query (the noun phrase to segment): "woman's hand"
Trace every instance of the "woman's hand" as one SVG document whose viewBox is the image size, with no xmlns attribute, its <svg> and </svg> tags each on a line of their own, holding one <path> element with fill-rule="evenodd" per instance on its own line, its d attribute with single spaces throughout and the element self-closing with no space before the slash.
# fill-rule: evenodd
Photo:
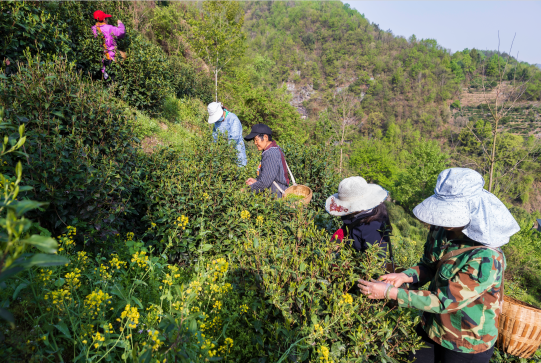
<svg viewBox="0 0 541 363">
<path fill-rule="evenodd" d="M 388 283 L 389 283 L 398 288 L 399 287 L 405 283 L 408 283 L 413 282 L 413 278 L 403 273 L 390 273 L 392 274 L 387 274 L 379 277 L 378 281 L 382 281 Z"/>
<path fill-rule="evenodd" d="M 358 286 L 363 294 L 367 296 L 372 299 L 381 299 L 385 298 L 385 292 L 390 284 L 384 282 L 380 282 L 373 280 L 370 282 L 360 279 Z"/>
<path fill-rule="evenodd" d="M 253 178 L 250 178 L 246 180 L 246 184 L 249 185 L 251 185 L 255 183 L 256 181 L 257 183 L 257 180 Z"/>
</svg>

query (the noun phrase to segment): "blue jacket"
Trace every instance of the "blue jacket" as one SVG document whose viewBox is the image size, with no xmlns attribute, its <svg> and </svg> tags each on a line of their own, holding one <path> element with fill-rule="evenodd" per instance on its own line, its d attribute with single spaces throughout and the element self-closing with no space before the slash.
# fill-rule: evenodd
<svg viewBox="0 0 541 363">
<path fill-rule="evenodd" d="M 213 134 L 214 139 L 216 142 L 219 133 L 223 134 L 227 134 L 228 139 L 230 142 L 234 142 L 237 150 L 238 160 L 238 166 L 244 166 L 247 164 L 247 160 L 243 136 L 242 135 L 242 126 L 239 119 L 236 115 L 231 112 L 227 111 L 225 119 L 214 123 Z"/>
</svg>

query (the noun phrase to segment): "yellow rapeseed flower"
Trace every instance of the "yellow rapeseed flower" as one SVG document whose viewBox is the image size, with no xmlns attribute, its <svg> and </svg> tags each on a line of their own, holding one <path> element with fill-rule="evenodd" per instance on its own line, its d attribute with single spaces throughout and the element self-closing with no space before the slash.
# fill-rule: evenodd
<svg viewBox="0 0 541 363">
<path fill-rule="evenodd" d="M 136 328 L 137 324 L 139 323 L 139 319 L 140 315 L 136 307 L 132 307 L 129 303 L 128 305 L 126 305 L 125 309 L 121 314 L 121 319 L 127 319 L 127 323 L 128 327 L 132 329 Z"/>
<path fill-rule="evenodd" d="M 96 290 L 91 293 L 85 297 L 84 305 L 87 313 L 92 317 L 96 317 L 101 310 L 100 307 L 106 302 L 111 299 L 111 295 L 105 293 L 101 290 Z"/>
<path fill-rule="evenodd" d="M 245 211 L 242 211 L 240 215 L 241 215 L 241 219 L 246 220 L 250 218 L 250 214 L 247 210 L 243 210 Z"/>
<path fill-rule="evenodd" d="M 342 297 L 340 303 L 348 304 L 352 304 L 353 303 L 353 299 L 351 295 L 346 293 Z"/>
<path fill-rule="evenodd" d="M 142 252 L 137 252 L 134 254 L 132 256 L 131 262 L 134 263 L 138 266 L 136 267 L 148 269 L 149 258 L 144 251 L 140 251 Z"/>
</svg>

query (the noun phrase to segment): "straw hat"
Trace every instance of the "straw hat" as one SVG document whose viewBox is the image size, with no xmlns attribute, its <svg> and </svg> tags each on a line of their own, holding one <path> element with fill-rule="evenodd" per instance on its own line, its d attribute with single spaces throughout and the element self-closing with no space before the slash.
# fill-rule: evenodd
<svg viewBox="0 0 541 363">
<path fill-rule="evenodd" d="M 218 121 L 223 115 L 223 111 L 222 104 L 219 102 L 213 102 L 208 105 L 208 110 L 209 116 L 208 123 L 212 124 Z"/>
<path fill-rule="evenodd" d="M 499 247 L 507 243 L 512 235 L 519 231 L 520 227 L 504 204 L 495 196 L 483 188 L 485 183 L 483 177 L 476 171 L 466 168 L 451 168 L 443 171 L 439 174 L 434 191 L 435 194 L 425 200 L 413 209 L 413 213 L 418 219 L 431 225 L 446 227 L 464 227 L 462 232 L 471 239 L 490 247 Z"/>
<path fill-rule="evenodd" d="M 326 211 L 332 215 L 338 216 L 342 216 L 357 212 L 369 210 L 379 205 L 387 198 L 388 192 L 383 188 L 376 184 L 368 184 L 365 179 L 359 176 L 343 179 L 338 188 L 338 192 L 327 199 L 326 204 Z"/>
</svg>

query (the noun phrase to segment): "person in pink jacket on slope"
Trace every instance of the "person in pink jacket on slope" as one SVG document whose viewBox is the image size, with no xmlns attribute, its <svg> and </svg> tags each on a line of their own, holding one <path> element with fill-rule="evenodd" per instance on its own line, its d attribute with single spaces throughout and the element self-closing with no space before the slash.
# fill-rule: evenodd
<svg viewBox="0 0 541 363">
<path fill-rule="evenodd" d="M 96 38 L 98 36 L 98 32 L 104 35 L 104 54 L 105 56 L 102 61 L 103 65 L 102 72 L 105 79 L 109 78 L 105 68 L 115 60 L 116 50 L 116 41 L 114 37 L 121 38 L 125 35 L 125 26 L 119 19 L 117 22 L 117 27 L 107 24 L 107 18 L 111 17 L 111 15 L 107 14 L 100 10 L 96 10 L 93 15 L 97 25 L 92 26 L 92 30 Z"/>
</svg>

